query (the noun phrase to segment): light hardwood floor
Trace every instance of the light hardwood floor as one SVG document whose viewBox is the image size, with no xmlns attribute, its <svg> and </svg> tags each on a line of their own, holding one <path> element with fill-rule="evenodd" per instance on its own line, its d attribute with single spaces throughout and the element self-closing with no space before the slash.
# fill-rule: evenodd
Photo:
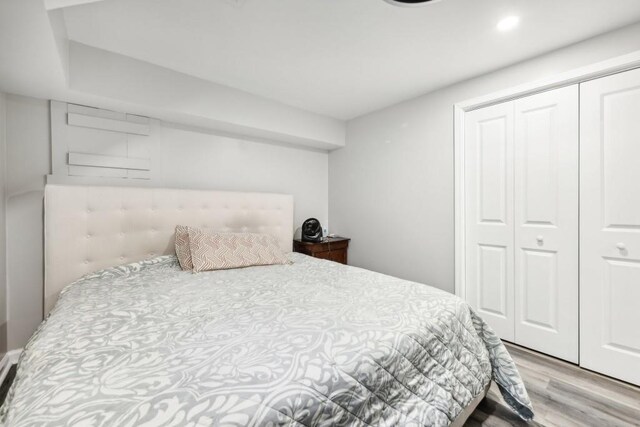
<svg viewBox="0 0 640 427">
<path fill-rule="evenodd" d="M 559 426 L 564 427 L 581 426 L 640 426 L 640 388 L 632 386 L 580 368 L 574 365 L 507 343 L 507 347 L 521 373 L 534 407 L 535 416 L 534 421 L 528 424 L 520 420 L 505 404 L 496 385 L 492 385 L 488 396 L 478 407 L 465 426 Z"/>
</svg>

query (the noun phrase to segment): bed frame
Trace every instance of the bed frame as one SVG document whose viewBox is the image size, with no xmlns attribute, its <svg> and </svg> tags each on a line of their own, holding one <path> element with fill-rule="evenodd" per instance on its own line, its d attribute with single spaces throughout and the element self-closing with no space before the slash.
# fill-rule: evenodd
<svg viewBox="0 0 640 427">
<path fill-rule="evenodd" d="M 231 232 L 259 232 L 272 234 L 278 238 L 281 248 L 287 252 L 291 252 L 294 229 L 293 218 L 294 196 L 281 194 L 124 187 L 62 185 L 47 185 L 45 191 L 45 265 L 44 316 L 53 308 L 60 292 L 64 287 L 84 275 L 101 269 L 174 253 L 174 229 L 179 224 Z"/>
</svg>

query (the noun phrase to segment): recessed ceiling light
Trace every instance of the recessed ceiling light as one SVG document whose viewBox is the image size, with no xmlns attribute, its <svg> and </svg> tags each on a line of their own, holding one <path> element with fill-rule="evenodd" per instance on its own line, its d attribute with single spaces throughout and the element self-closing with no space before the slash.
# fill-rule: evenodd
<svg viewBox="0 0 640 427">
<path fill-rule="evenodd" d="M 496 27 L 499 31 L 504 32 L 509 31 L 514 29 L 519 25 L 520 19 L 518 16 L 508 16 L 499 21 Z"/>
<path fill-rule="evenodd" d="M 404 7 L 421 6 L 425 5 L 429 3 L 433 3 L 441 1 L 442 0 L 385 0 L 386 2 L 391 4 L 394 5 Z"/>
</svg>

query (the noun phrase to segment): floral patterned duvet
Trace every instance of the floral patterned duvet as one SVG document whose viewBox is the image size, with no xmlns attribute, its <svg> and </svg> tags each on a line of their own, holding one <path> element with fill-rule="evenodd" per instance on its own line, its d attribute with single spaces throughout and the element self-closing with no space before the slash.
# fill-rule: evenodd
<svg viewBox="0 0 640 427">
<path fill-rule="evenodd" d="M 194 274 L 181 270 L 174 255 L 105 270 L 87 276 L 67 287 L 53 310 L 28 343 L 20 359 L 17 375 L 0 415 L 6 426 L 68 425 L 73 426 L 276 426 L 364 426 L 368 425 L 446 426 L 494 379 L 508 404 L 525 420 L 533 416 L 531 405 L 517 370 L 502 343 L 463 300 L 432 287 L 293 253 L 291 265 L 264 266 Z"/>
</svg>

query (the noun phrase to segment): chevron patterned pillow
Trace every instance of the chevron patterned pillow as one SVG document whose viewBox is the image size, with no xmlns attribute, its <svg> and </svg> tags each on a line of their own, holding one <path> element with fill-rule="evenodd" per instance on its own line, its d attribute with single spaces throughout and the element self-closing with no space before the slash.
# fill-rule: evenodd
<svg viewBox="0 0 640 427">
<path fill-rule="evenodd" d="M 191 256 L 191 252 L 189 244 L 189 240 L 188 227 L 179 225 L 175 229 L 175 251 L 180 265 L 183 270 L 187 270 L 189 271 L 193 270 L 193 265 Z"/>
<path fill-rule="evenodd" d="M 194 272 L 238 268 L 261 265 L 290 264 L 289 260 L 280 247 L 276 238 L 272 235 L 253 233 L 220 233 L 208 232 L 188 227 L 189 245 Z"/>
</svg>

